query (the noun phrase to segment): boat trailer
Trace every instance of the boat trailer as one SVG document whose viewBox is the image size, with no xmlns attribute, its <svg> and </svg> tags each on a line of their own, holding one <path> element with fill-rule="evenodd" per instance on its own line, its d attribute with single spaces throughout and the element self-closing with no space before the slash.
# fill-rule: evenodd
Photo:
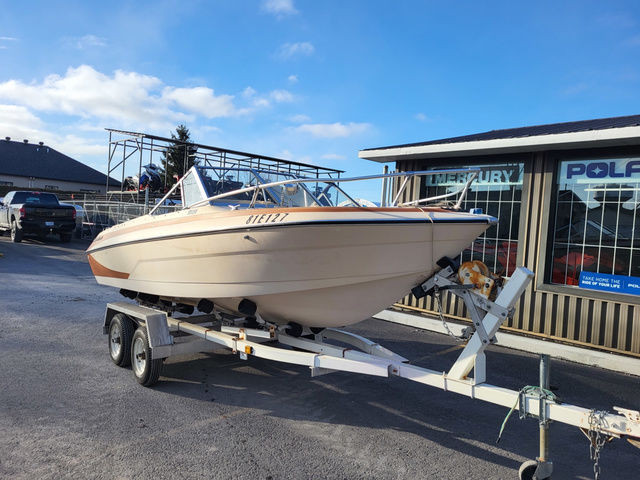
<svg viewBox="0 0 640 480">
<path fill-rule="evenodd" d="M 335 328 L 313 329 L 270 324 L 264 321 L 255 309 L 246 317 L 236 318 L 214 308 L 203 308 L 208 314 L 173 317 L 173 312 L 125 302 L 107 303 L 103 332 L 109 336 L 109 350 L 112 361 L 122 368 L 131 364 L 135 378 L 141 385 L 150 386 L 158 381 L 163 360 L 169 356 L 228 349 L 245 361 L 250 356 L 310 367 L 311 377 L 339 371 L 386 377 L 395 376 L 502 406 L 518 412 L 520 418 L 533 417 L 538 418 L 540 443 L 538 458 L 522 464 L 519 471 L 520 480 L 551 479 L 553 465 L 549 457 L 548 429 L 551 420 L 579 427 L 590 441 L 595 475 L 599 477 L 598 454 L 605 442 L 617 438 L 625 438 L 636 447 L 640 447 L 640 412 L 616 407 L 617 415 L 559 402 L 549 390 L 549 357 L 542 354 L 540 362 L 540 385 L 515 391 L 486 383 L 486 347 L 495 341 L 494 336 L 500 326 L 513 315 L 514 307 L 534 276 L 532 271 L 520 266 L 492 301 L 458 281 L 456 264 L 449 262 L 440 263 L 441 270 L 413 290 L 414 295 L 421 296 L 446 289 L 463 299 L 473 322 L 465 347 L 447 372 L 436 371 L 409 364 L 407 359 L 364 337 Z"/>
</svg>

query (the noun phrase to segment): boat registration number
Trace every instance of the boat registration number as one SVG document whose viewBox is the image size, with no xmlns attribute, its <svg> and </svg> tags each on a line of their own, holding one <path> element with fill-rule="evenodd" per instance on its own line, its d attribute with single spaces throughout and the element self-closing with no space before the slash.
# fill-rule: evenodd
<svg viewBox="0 0 640 480">
<path fill-rule="evenodd" d="M 246 224 L 274 223 L 281 222 L 290 214 L 288 213 L 272 213 L 270 214 L 264 214 L 250 215 L 247 219 Z"/>
</svg>

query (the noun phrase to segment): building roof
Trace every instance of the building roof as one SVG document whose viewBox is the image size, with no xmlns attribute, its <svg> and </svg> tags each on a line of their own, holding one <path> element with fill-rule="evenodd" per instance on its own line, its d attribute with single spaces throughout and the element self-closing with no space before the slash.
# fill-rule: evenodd
<svg viewBox="0 0 640 480">
<path fill-rule="evenodd" d="M 617 144 L 621 145 L 640 144 L 640 115 L 625 116 L 559 123 L 495 130 L 474 134 L 429 141 L 360 150 L 359 157 L 383 162 L 416 158 L 426 158 L 440 156 L 458 156 L 546 150 L 606 146 Z"/>
<path fill-rule="evenodd" d="M 6 140 L 0 140 L 0 174 L 56 180 L 99 185 L 106 185 L 107 176 L 100 172 L 50 147 L 44 145 Z M 118 187 L 121 183 L 111 177 L 110 184 Z"/>
</svg>

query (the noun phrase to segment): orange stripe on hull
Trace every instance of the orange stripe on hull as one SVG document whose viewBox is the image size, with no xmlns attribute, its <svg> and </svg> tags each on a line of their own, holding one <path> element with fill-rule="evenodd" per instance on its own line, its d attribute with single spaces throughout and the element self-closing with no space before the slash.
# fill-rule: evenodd
<svg viewBox="0 0 640 480">
<path fill-rule="evenodd" d="M 111 278 L 128 279 L 130 274 L 123 272 L 119 272 L 108 268 L 104 266 L 97 261 L 89 253 L 88 260 L 94 276 L 111 277 Z"/>
</svg>

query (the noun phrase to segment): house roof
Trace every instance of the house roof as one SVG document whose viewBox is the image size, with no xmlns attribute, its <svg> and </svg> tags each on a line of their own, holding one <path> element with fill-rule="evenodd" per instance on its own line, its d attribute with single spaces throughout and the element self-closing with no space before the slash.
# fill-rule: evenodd
<svg viewBox="0 0 640 480">
<path fill-rule="evenodd" d="M 99 185 L 106 185 L 107 177 L 106 175 L 48 146 L 44 145 L 6 140 L 0 140 L 0 174 L 27 177 L 31 177 Z M 111 177 L 110 184 L 118 187 L 121 183 Z"/>
<path fill-rule="evenodd" d="M 640 144 L 640 115 L 625 116 L 539 125 L 489 131 L 480 133 L 421 142 L 365 149 L 360 151 L 359 157 L 383 162 L 415 158 L 426 158 L 438 156 L 457 156 L 505 153 L 520 151 L 536 151 L 548 149 L 560 149 L 605 146 L 616 144 Z"/>
</svg>

